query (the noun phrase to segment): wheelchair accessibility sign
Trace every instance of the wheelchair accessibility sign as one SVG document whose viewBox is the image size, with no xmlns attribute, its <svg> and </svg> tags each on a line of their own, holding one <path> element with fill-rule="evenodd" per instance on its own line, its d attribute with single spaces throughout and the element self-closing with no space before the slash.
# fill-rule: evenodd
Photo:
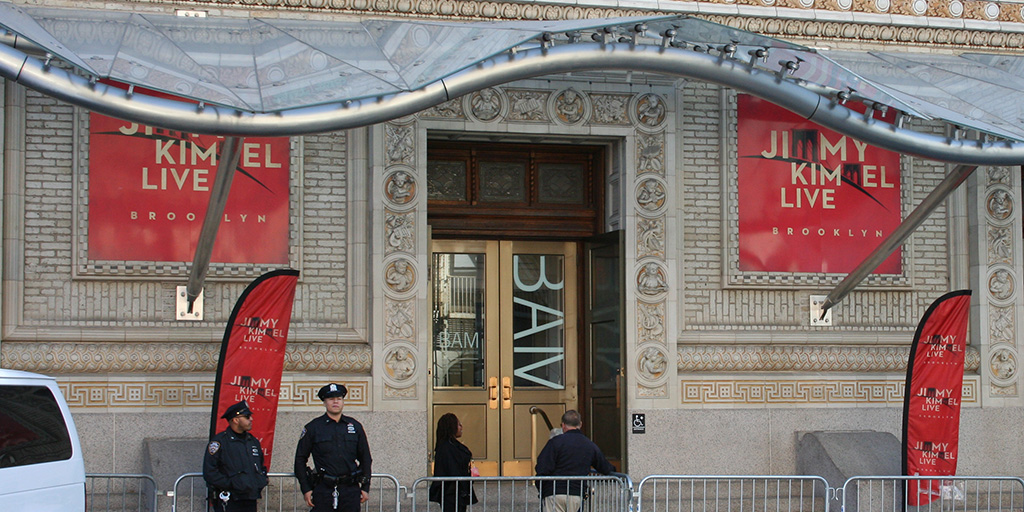
<svg viewBox="0 0 1024 512">
<path fill-rule="evenodd" d="M 632 416 L 632 420 L 631 425 L 633 434 L 644 434 L 646 430 L 646 421 L 645 414 L 639 413 L 640 414 L 634 413 Z"/>
</svg>

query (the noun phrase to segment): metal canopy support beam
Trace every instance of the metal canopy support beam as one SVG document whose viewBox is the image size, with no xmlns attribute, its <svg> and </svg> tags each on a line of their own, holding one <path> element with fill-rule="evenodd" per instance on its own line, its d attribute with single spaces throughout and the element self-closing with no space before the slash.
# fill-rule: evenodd
<svg viewBox="0 0 1024 512">
<path fill-rule="evenodd" d="M 821 318 L 824 318 L 826 312 L 852 291 L 870 272 L 876 268 L 898 248 L 950 194 L 976 170 L 977 166 L 971 165 L 958 165 L 915 209 L 865 260 L 841 281 L 827 296 L 821 308 Z"/>
<path fill-rule="evenodd" d="M 825 97 L 785 77 L 785 71 L 771 72 L 755 68 L 747 62 L 680 48 L 624 43 L 574 43 L 545 48 L 535 48 L 492 57 L 415 91 L 266 113 L 253 113 L 212 105 L 200 105 L 132 93 L 81 77 L 0 44 L 0 76 L 72 104 L 118 118 L 185 132 L 247 136 L 284 136 L 333 131 L 366 126 L 412 114 L 462 95 L 508 82 L 551 74 L 596 70 L 624 70 L 643 71 L 710 82 L 758 96 L 828 128 L 879 147 L 927 159 L 960 164 L 1007 166 L 1024 164 L 1024 142 L 961 140 L 913 131 L 850 110 L 834 99 Z"/>
<path fill-rule="evenodd" d="M 243 138 L 237 137 L 228 137 L 223 142 L 216 176 L 214 181 L 209 203 L 199 237 L 187 286 L 188 313 L 192 312 L 193 304 L 201 292 L 208 269 L 213 247 L 226 204 L 234 174 L 239 162 Z"/>
</svg>

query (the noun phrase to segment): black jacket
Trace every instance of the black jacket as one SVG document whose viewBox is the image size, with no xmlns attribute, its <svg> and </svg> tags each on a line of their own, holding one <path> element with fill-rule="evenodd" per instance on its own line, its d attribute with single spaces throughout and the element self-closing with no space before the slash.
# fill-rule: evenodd
<svg viewBox="0 0 1024 512">
<path fill-rule="evenodd" d="M 615 469 L 607 460 L 597 445 L 576 428 L 550 439 L 537 458 L 536 472 L 537 476 L 585 476 L 590 474 L 592 468 L 604 475 L 612 473 Z M 540 487 L 541 497 L 557 494 L 582 495 L 582 480 L 573 481 L 542 481 Z"/>
<path fill-rule="evenodd" d="M 303 493 L 310 491 L 313 487 L 306 474 L 307 460 L 312 453 L 315 469 L 323 475 L 343 478 L 359 474 L 364 479 L 360 489 L 368 492 L 370 487 L 371 466 L 372 462 L 367 437 L 362 425 L 357 421 L 347 416 L 342 415 L 339 422 L 333 421 L 326 413 L 306 424 L 301 434 L 297 445 L 294 464 L 294 471 Z"/>
<path fill-rule="evenodd" d="M 453 437 L 436 445 L 435 450 L 433 477 L 471 477 L 470 468 L 472 454 L 470 449 Z M 470 482 L 458 482 L 458 486 L 451 482 L 435 482 L 430 483 L 429 495 L 430 501 L 441 503 L 443 499 L 444 504 L 453 503 L 464 509 L 465 505 L 478 502 Z"/>
<path fill-rule="evenodd" d="M 260 499 L 262 489 L 268 484 L 267 471 L 264 465 L 264 456 L 259 440 L 249 433 L 237 434 L 229 428 L 213 437 L 208 445 L 204 458 L 203 475 L 207 484 L 216 494 L 222 491 L 229 491 L 232 499 Z"/>
</svg>

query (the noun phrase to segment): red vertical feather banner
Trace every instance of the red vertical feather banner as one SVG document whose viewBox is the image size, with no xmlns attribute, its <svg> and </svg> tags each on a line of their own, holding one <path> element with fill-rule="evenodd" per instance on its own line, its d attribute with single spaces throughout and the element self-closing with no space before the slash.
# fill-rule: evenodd
<svg viewBox="0 0 1024 512">
<path fill-rule="evenodd" d="M 227 422 L 220 417 L 230 405 L 245 399 L 253 415 L 253 428 L 251 433 L 259 439 L 265 455 L 265 463 L 269 469 L 271 461 L 275 425 L 288 331 L 299 271 L 290 269 L 270 271 L 254 280 L 244 291 L 236 303 L 229 319 L 222 345 L 217 371 L 210 431 L 211 436 L 227 428 Z"/>
<path fill-rule="evenodd" d="M 951 476 L 956 474 L 961 399 L 971 290 L 962 290 L 944 294 L 929 307 L 918 326 L 909 355 L 905 393 L 903 432 L 903 474 L 909 476 Z M 927 505 L 940 496 L 940 480 L 923 481 L 906 481 L 907 506 Z"/>
</svg>

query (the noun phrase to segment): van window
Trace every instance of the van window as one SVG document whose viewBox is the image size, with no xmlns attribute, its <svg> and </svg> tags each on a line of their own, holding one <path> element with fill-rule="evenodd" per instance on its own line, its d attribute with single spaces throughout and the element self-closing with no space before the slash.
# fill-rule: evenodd
<svg viewBox="0 0 1024 512">
<path fill-rule="evenodd" d="M 46 386 L 0 386 L 0 468 L 28 465 L 70 459 L 72 455 L 72 447 L 67 427 L 58 404 L 52 392 Z"/>
</svg>

